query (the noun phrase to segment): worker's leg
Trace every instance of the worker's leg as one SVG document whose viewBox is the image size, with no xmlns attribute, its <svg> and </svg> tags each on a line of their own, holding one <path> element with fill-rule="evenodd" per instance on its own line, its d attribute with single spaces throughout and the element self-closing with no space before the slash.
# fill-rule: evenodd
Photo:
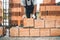
<svg viewBox="0 0 60 40">
<path fill-rule="evenodd" d="M 30 18 L 30 10 L 28 9 L 26 9 L 26 14 L 27 18 Z"/>
</svg>

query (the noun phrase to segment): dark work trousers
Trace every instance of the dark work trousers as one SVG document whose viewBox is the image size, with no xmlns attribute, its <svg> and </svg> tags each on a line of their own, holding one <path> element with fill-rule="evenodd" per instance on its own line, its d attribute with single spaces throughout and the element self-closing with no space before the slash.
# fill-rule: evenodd
<svg viewBox="0 0 60 40">
<path fill-rule="evenodd" d="M 33 13 L 34 6 L 29 6 L 24 8 L 26 8 L 26 14 L 27 18 L 30 18 L 30 14 Z"/>
</svg>

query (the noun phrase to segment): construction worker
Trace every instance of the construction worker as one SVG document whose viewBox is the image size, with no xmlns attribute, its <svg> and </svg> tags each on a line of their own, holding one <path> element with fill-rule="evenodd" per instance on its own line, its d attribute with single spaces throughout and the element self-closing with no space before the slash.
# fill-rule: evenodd
<svg viewBox="0 0 60 40">
<path fill-rule="evenodd" d="M 26 13 L 26 17 L 29 18 L 30 18 L 30 17 L 32 13 L 32 17 L 35 18 L 36 18 L 35 14 L 36 16 L 36 9 L 37 1 L 35 0 L 21 0 L 21 4 L 24 8 L 25 6 Z"/>
</svg>

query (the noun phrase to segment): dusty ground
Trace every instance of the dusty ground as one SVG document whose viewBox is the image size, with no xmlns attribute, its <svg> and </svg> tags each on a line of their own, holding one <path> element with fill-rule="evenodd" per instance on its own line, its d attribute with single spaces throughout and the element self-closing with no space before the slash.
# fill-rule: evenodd
<svg viewBox="0 0 60 40">
<path fill-rule="evenodd" d="M 1 37 L 0 40 L 60 40 L 60 37 Z"/>
</svg>

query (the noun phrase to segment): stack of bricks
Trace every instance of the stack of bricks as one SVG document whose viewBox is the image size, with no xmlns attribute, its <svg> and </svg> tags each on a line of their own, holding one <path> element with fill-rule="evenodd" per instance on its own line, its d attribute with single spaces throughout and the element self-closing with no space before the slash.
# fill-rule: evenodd
<svg viewBox="0 0 60 40">
<path fill-rule="evenodd" d="M 6 33 L 6 28 L 1 26 L 0 27 L 0 36 L 4 36 Z"/>
<path fill-rule="evenodd" d="M 60 7 L 55 5 L 55 0 L 45 0 L 42 2 L 44 3 L 40 5 L 40 17 L 43 19 L 38 19 L 34 20 L 33 18 L 24 18 L 23 21 L 23 25 L 25 26 L 21 27 L 17 27 L 19 28 L 14 27 L 10 28 L 10 36 L 11 36 L 14 37 L 12 36 L 17 37 L 15 36 L 24 37 L 28 37 L 26 36 L 30 37 L 34 37 L 45 36 L 60 36 L 60 15 L 58 15 L 58 14 L 60 10 L 59 7 L 60 9 Z M 56 9 L 57 9 L 57 10 L 56 11 Z"/>
<path fill-rule="evenodd" d="M 55 0 L 43 0 L 43 4 L 40 4 L 40 16 L 42 19 L 46 21 L 44 22 L 45 24 L 44 24 L 45 29 L 48 29 L 49 30 L 49 33 L 48 34 L 49 34 L 49 36 L 60 36 L 60 32 L 59 32 L 60 31 L 60 22 L 59 21 L 60 21 L 59 17 L 60 18 L 60 9 L 59 8 L 60 8 L 60 6 L 58 6 L 56 5 Z M 45 35 L 46 37 L 47 35 Z M 48 31 L 47 31 L 48 32 Z"/>
<path fill-rule="evenodd" d="M 0 0 L 0 24 L 2 24 L 3 20 L 2 22 L 3 17 L 2 19 L 3 15 L 3 11 L 2 4 L 2 0 Z"/>
<path fill-rule="evenodd" d="M 10 8 L 10 17 L 11 17 L 11 21 L 12 23 L 9 24 L 12 24 L 13 23 L 13 24 L 16 24 L 17 26 L 20 26 L 20 23 L 22 19 L 22 17 L 24 13 L 24 7 L 21 6 L 20 2 L 21 0 L 9 0 L 9 5 L 11 6 L 9 8 Z M 15 21 L 17 22 L 15 23 Z M 13 21 L 13 22 L 12 22 Z M 18 25 L 17 25 L 18 24 Z"/>
</svg>

